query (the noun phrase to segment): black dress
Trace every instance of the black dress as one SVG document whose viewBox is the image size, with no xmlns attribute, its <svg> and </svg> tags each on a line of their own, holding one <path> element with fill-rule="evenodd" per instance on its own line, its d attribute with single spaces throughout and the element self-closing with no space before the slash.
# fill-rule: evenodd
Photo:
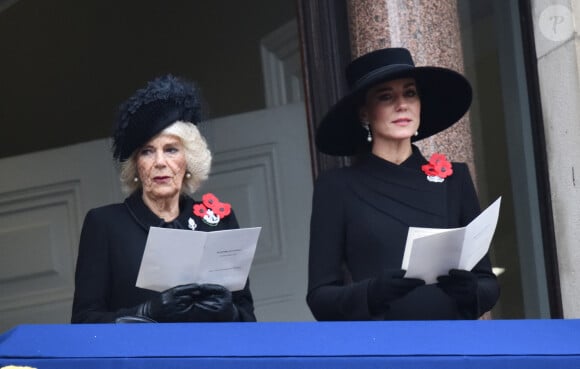
<svg viewBox="0 0 580 369">
<path fill-rule="evenodd" d="M 315 318 L 319 320 L 413 320 L 464 319 L 462 313 L 452 299 L 434 284 L 419 287 L 404 297 L 390 304 L 390 309 L 380 316 L 374 316 L 368 311 L 367 288 L 370 279 L 376 277 L 385 269 L 401 269 L 408 227 L 452 228 L 465 226 L 480 213 L 478 200 L 466 163 L 453 163 L 453 174 L 440 183 L 429 182 L 420 167 L 428 162 L 414 145 L 413 153 L 404 163 L 396 165 L 371 154 L 352 167 L 336 169 L 321 174 L 315 183 L 310 234 L 309 279 L 307 302 Z M 478 275 L 478 304 L 480 313 L 490 310 L 495 304 L 499 296 L 499 287 L 487 254 L 472 271 Z"/>
<path fill-rule="evenodd" d="M 141 192 L 137 191 L 120 204 L 115 204 L 93 209 L 88 212 L 85 218 L 81 234 L 75 277 L 75 291 L 72 312 L 72 323 L 114 322 L 117 317 L 134 314 L 134 307 L 154 297 L 158 292 L 136 287 L 135 285 L 150 226 L 185 229 L 195 227 L 195 231 L 212 231 L 239 228 L 233 211 L 215 226 L 206 225 L 200 217 L 193 213 L 193 205 L 200 203 L 184 195 L 180 200 L 180 215 L 174 221 L 167 223 L 153 213 L 143 202 Z M 253 302 L 248 280 L 244 289 L 233 293 L 233 301 L 238 310 L 240 321 L 255 321 Z"/>
</svg>

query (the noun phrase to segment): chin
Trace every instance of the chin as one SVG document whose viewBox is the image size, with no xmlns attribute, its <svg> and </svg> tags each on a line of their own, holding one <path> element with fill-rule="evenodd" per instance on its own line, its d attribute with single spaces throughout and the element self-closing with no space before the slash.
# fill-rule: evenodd
<svg viewBox="0 0 580 369">
<path fill-rule="evenodd" d="M 405 135 L 401 134 L 402 135 L 394 135 L 389 137 L 389 140 L 394 141 L 401 141 L 412 140 L 410 139 L 414 136 L 413 134 L 409 135 Z"/>
<path fill-rule="evenodd" d="M 164 189 L 160 190 L 157 190 L 149 191 L 148 194 L 149 197 L 159 199 L 167 198 L 171 198 L 177 195 L 179 195 L 180 191 L 175 189 Z"/>
</svg>

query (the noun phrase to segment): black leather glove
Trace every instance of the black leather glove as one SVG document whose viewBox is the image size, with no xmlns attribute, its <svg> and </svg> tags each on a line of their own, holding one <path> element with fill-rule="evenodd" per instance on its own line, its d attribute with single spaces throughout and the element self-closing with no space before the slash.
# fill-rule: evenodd
<svg viewBox="0 0 580 369">
<path fill-rule="evenodd" d="M 191 309 L 196 295 L 199 295 L 200 286 L 196 284 L 188 284 L 174 287 L 164 291 L 154 298 L 142 304 L 137 307 L 136 315 L 152 319 L 158 322 L 180 322 L 187 321 L 187 314 Z"/>
<path fill-rule="evenodd" d="M 478 282 L 477 275 L 474 273 L 469 271 L 456 269 L 451 269 L 448 275 L 437 277 L 438 282 L 437 286 L 443 290 L 447 294 L 456 301 L 461 313 L 467 318 L 471 319 L 475 319 L 479 317 L 478 308 L 478 297 L 477 293 L 478 289 Z"/>
<path fill-rule="evenodd" d="M 385 270 L 380 276 L 370 281 L 368 286 L 367 295 L 369 309 L 372 314 L 378 314 L 388 309 L 390 303 L 404 296 L 416 288 L 426 283 L 423 280 L 414 278 L 404 278 L 405 270 Z"/>
<path fill-rule="evenodd" d="M 126 315 L 128 316 L 123 316 L 116 318 L 114 322 L 117 323 L 156 323 L 156 321 L 150 318 L 148 318 L 144 316 L 140 316 Z"/>
<path fill-rule="evenodd" d="M 237 309 L 233 303 L 231 292 L 223 286 L 214 284 L 201 284 L 199 287 L 199 292 L 194 299 L 191 309 L 187 312 L 188 321 L 203 322 L 229 322 L 239 320 Z"/>
</svg>

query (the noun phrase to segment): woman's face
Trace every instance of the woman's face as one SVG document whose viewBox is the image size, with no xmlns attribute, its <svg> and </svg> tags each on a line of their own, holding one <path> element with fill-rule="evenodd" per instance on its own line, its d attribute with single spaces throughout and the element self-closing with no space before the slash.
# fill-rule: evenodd
<svg viewBox="0 0 580 369">
<path fill-rule="evenodd" d="M 420 113 L 421 105 L 416 84 L 414 78 L 403 78 L 382 83 L 373 87 L 367 92 L 365 104 L 360 111 L 360 115 L 361 121 L 368 122 L 372 133 L 374 145 L 390 141 L 397 141 L 409 139 L 417 132 L 420 122 Z"/>
<path fill-rule="evenodd" d="M 180 139 L 173 135 L 161 134 L 152 139 L 137 152 L 137 167 L 138 175 L 143 187 L 143 195 L 153 200 L 173 197 L 179 195 L 187 168 L 184 147 Z"/>
</svg>

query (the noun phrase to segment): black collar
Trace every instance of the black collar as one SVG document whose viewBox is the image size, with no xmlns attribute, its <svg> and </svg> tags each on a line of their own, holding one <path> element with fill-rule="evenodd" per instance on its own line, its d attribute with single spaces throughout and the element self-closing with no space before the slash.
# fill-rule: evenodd
<svg viewBox="0 0 580 369">
<path fill-rule="evenodd" d="M 159 227 L 170 228 L 187 229 L 189 218 L 193 216 L 193 208 L 194 200 L 188 196 L 184 195 L 181 196 L 179 201 L 180 213 L 177 218 L 170 222 L 165 222 L 165 220 L 159 217 L 149 209 L 142 199 L 142 191 L 138 190 L 129 196 L 124 202 L 133 217 L 141 227 L 148 231 L 150 227 Z"/>
<path fill-rule="evenodd" d="M 399 165 L 387 161 L 373 154 L 369 154 L 353 167 L 352 189 L 360 199 L 382 212 L 400 220 L 403 224 L 419 226 L 435 226 L 446 223 L 448 194 L 448 178 L 442 183 L 429 182 L 426 175 L 420 167 L 428 162 L 417 147 L 413 145 L 413 152 L 409 158 Z M 432 224 L 435 218 L 436 224 Z"/>
</svg>

